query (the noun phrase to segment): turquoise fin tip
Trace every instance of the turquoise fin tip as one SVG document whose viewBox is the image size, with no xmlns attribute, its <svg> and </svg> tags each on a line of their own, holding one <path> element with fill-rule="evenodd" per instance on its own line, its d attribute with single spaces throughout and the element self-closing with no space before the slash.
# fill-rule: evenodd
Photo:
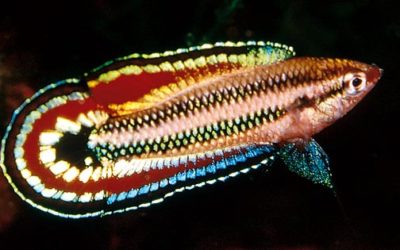
<svg viewBox="0 0 400 250">
<path fill-rule="evenodd" d="M 279 151 L 279 155 L 290 171 L 295 173 L 307 179 L 312 181 L 313 183 L 320 184 L 329 188 L 333 189 L 332 177 L 329 166 L 329 160 L 327 155 L 317 142 L 313 139 L 309 140 L 311 141 L 305 142 L 299 147 L 296 143 L 292 143 L 284 145 Z"/>
</svg>

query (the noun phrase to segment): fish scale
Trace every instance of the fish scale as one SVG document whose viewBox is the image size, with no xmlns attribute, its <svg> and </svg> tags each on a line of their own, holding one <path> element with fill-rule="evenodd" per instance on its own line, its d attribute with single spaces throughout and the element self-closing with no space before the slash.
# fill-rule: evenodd
<svg viewBox="0 0 400 250">
<path fill-rule="evenodd" d="M 16 194 L 33 207 L 58 216 L 74 219 L 112 214 L 146 208 L 182 191 L 213 184 L 262 168 L 269 168 L 276 158 L 280 158 L 290 171 L 316 183 L 333 188 L 327 155 L 311 137 L 350 111 L 375 85 L 382 73 L 378 67 L 351 60 L 307 57 L 293 57 L 295 53 L 291 47 L 277 43 L 248 41 L 235 43 L 225 42 L 144 55 L 134 54 L 107 62 L 78 78 L 65 80 L 49 85 L 24 102 L 14 113 L 1 142 L 0 164 L 3 172 Z"/>
<path fill-rule="evenodd" d="M 102 135 L 108 130 L 103 127 L 112 128 L 113 134 L 121 134 L 121 129 L 125 129 L 120 121 L 127 120 L 137 120 L 137 126 L 132 128 L 139 134 L 144 133 L 144 127 L 156 129 L 161 126 L 165 128 L 162 133 L 148 132 L 154 137 L 144 138 L 146 146 L 138 144 L 134 137 L 126 143 L 133 145 L 137 154 L 143 154 L 156 153 L 160 150 L 166 154 L 173 149 L 196 143 L 202 143 L 225 136 L 238 135 L 239 131 L 243 133 L 254 126 L 260 127 L 267 122 L 273 123 L 277 117 L 285 114 L 288 107 L 299 106 L 293 103 L 307 96 L 310 100 L 321 93 L 320 74 L 314 73 L 321 70 L 312 62 L 319 62 L 314 58 L 297 58 L 270 66 L 259 67 L 254 69 L 226 74 L 216 79 L 206 80 L 198 83 L 198 87 L 188 91 L 184 89 L 168 100 L 157 105 L 154 110 L 147 111 L 121 118 L 117 118 L 108 122 L 115 124 L 111 126 L 107 123 L 102 126 L 100 134 L 96 130 L 95 137 L 102 142 L 111 143 L 106 139 L 102 140 Z M 190 116 L 189 120 L 193 119 L 198 120 L 193 116 L 193 112 L 205 113 L 201 117 L 210 117 L 227 112 L 234 104 L 238 104 L 242 107 L 238 110 L 231 110 L 231 113 L 237 113 L 241 115 L 227 119 L 210 119 L 201 126 L 186 124 L 177 131 L 172 131 L 171 126 L 177 123 L 176 116 L 185 117 Z M 270 104 L 262 103 L 264 108 L 253 109 L 257 106 L 254 99 L 260 95 L 273 97 L 267 98 L 273 100 Z M 191 131 L 186 136 L 187 141 L 171 139 L 181 131 Z M 168 138 L 159 144 L 160 148 L 154 149 L 153 145 L 147 141 L 164 137 Z M 197 129 L 204 129 L 209 125 L 216 124 L 216 129 L 206 133 L 198 133 Z M 256 116 L 260 121 L 256 125 L 254 119 L 248 119 L 260 110 L 264 116 Z M 204 96 L 215 96 L 215 102 L 202 102 Z M 254 79 L 272 79 L 272 84 L 267 80 L 260 80 L 261 88 L 254 88 L 258 82 Z M 224 126 L 225 123 L 230 124 L 236 119 L 240 119 L 240 124 Z M 103 147 L 94 148 L 99 158 L 105 154 L 99 154 Z M 164 113 L 168 116 L 161 118 L 156 117 L 157 112 Z M 126 136 L 121 136 L 118 147 L 120 149 Z M 215 107 L 222 104 L 227 108 L 215 111 Z M 303 70 L 298 70 L 299 65 L 309 65 Z M 280 138 L 274 141 L 267 137 L 266 142 L 278 142 Z M 292 81 L 297 78 L 304 79 L 306 82 Z M 150 117 L 155 117 L 154 123 L 150 125 Z M 328 71 L 327 77 L 334 78 L 335 74 L 330 75 Z M 332 72 L 334 72 L 336 65 L 332 65 Z M 282 108 L 276 108 L 276 106 L 286 106 Z M 252 110 L 246 112 L 240 109 Z M 109 138 L 116 138 L 112 134 Z M 227 144 L 223 146 L 233 146 Z M 204 149 L 200 147 L 200 151 Z"/>
</svg>

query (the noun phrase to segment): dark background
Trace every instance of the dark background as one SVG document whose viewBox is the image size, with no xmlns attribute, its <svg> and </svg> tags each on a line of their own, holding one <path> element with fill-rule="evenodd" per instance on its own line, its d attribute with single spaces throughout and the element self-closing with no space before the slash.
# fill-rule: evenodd
<svg viewBox="0 0 400 250">
<path fill-rule="evenodd" d="M 327 248 L 354 249 L 396 248 L 400 246 L 400 192 L 399 127 L 398 123 L 400 91 L 399 82 L 400 18 L 396 1 L 374 1 L 360 0 L 348 2 L 314 1 L 256 1 L 234 0 L 227 1 L 204 0 L 183 2 L 138 0 L 126 1 L 93 0 L 76 3 L 70 1 L 60 2 L 15 1 L 0 4 L 0 115 L 2 132 L 14 108 L 35 91 L 51 82 L 80 75 L 107 60 L 135 52 L 156 52 L 208 42 L 231 40 L 269 40 L 293 45 L 299 56 L 343 57 L 377 64 L 386 71 L 378 86 L 347 116 L 315 137 L 331 158 L 331 167 L 337 188 L 337 197 L 327 190 L 290 173 L 279 162 L 267 173 L 260 172 L 240 177 L 230 181 L 176 195 L 163 203 L 144 210 L 100 219 L 66 220 L 43 213 L 20 201 L 11 191 L 4 178 L 0 176 L 0 243 L 2 249 L 15 248 L 33 249 L 52 248 L 79 249 L 167 248 L 211 249 L 215 248 L 230 249 L 266 248 L 305 249 Z"/>
</svg>

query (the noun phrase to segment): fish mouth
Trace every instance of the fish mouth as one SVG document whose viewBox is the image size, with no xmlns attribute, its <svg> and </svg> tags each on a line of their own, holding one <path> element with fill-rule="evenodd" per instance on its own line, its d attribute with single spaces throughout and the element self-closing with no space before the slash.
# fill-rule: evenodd
<svg viewBox="0 0 400 250">
<path fill-rule="evenodd" d="M 378 81 L 382 76 L 384 70 L 376 65 L 377 64 L 372 64 L 369 68 L 366 73 L 367 77 L 367 81 L 371 83 L 376 84 Z"/>
</svg>

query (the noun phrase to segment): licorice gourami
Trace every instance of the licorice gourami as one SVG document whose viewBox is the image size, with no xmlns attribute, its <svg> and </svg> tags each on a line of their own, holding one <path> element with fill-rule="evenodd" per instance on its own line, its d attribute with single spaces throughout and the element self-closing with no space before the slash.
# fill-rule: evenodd
<svg viewBox="0 0 400 250">
<path fill-rule="evenodd" d="M 79 78 L 69 79 L 48 85 L 22 104 L 14 113 L 1 144 L 1 165 L 4 173 L 16 193 L 32 206 L 55 215 L 71 218 L 92 217 L 133 210 L 158 203 L 175 193 L 225 180 L 260 167 L 268 167 L 278 156 L 294 172 L 312 181 L 332 188 L 332 183 L 326 154 L 311 137 L 347 113 L 369 92 L 381 76 L 381 71 L 378 67 L 346 59 L 296 58 L 292 47 L 270 42 L 227 42 L 145 55 L 135 54 L 108 62 Z"/>
</svg>

